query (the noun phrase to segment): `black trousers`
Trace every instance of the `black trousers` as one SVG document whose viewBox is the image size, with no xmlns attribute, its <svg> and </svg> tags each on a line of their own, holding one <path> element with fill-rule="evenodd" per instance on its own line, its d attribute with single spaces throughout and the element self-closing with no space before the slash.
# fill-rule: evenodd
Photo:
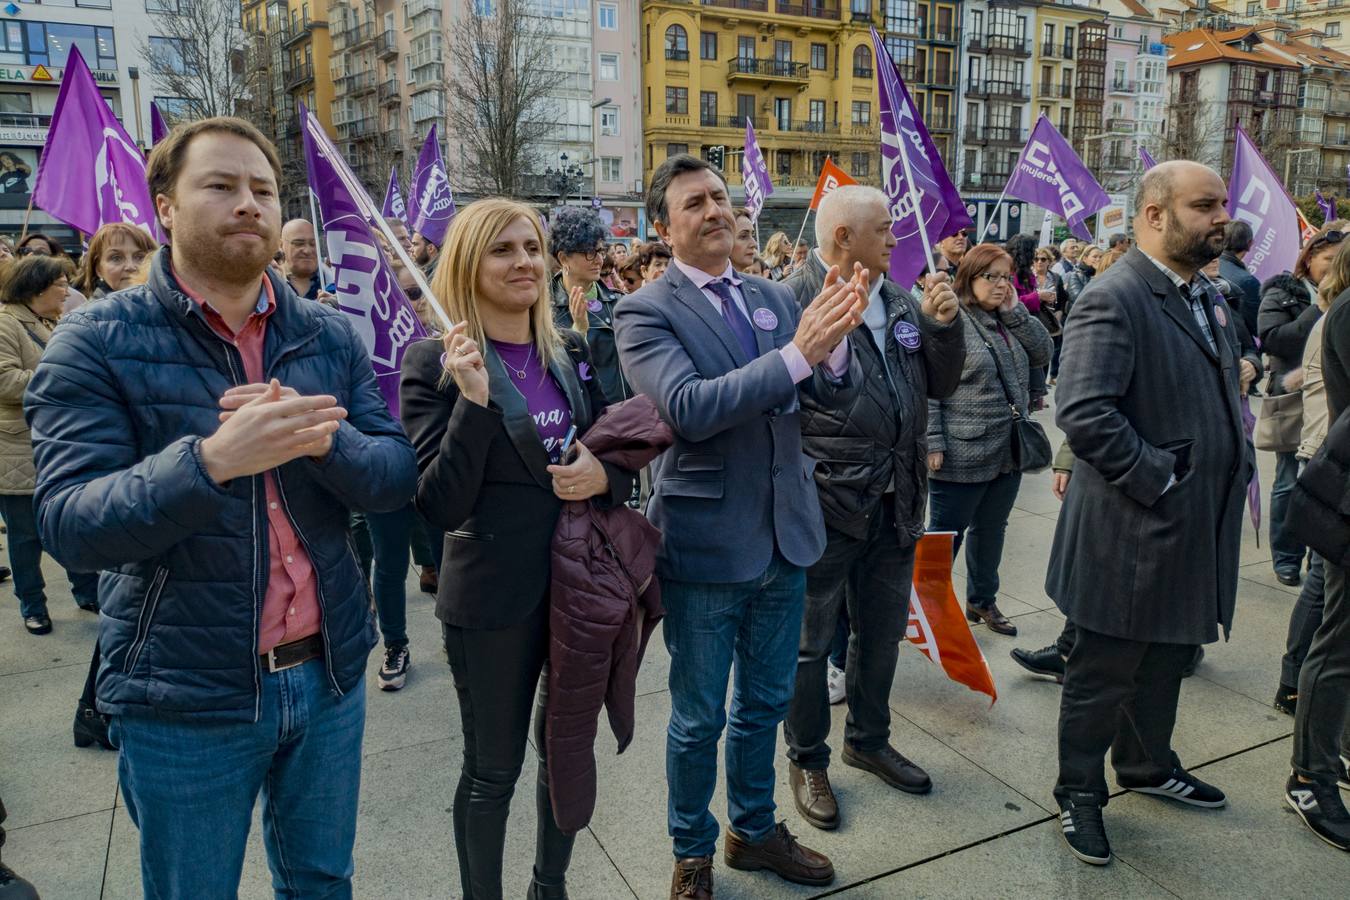
<svg viewBox="0 0 1350 900">
<path fill-rule="evenodd" d="M 464 747 L 463 767 L 453 803 L 453 825 L 464 900 L 501 900 L 503 855 L 510 804 L 524 761 L 532 707 L 535 711 L 534 738 L 538 753 L 536 788 L 537 833 L 534 878 L 540 885 L 562 885 L 570 860 L 575 836 L 561 833 L 552 814 L 544 749 L 545 710 L 547 703 L 548 603 L 543 601 L 527 619 L 503 630 L 465 629 L 443 624 L 443 637 L 460 709 Z"/>
<path fill-rule="evenodd" d="M 1346 569 L 1323 559 L 1325 578 L 1325 605 L 1323 615 L 1299 674 L 1292 763 L 1299 775 L 1312 780 L 1333 784 L 1339 771 L 1338 752 L 1350 753 L 1350 599 L 1347 595 Z"/>
<path fill-rule="evenodd" d="M 1164 782 L 1181 763 L 1170 747 L 1183 671 L 1195 654 L 1196 645 L 1136 641 L 1104 635 L 1078 625 L 1066 668 L 1059 722 L 1059 776 L 1054 792 L 1058 799 L 1081 793 L 1093 794 L 1102 806 L 1109 799 L 1103 764 L 1108 747 L 1112 753 L 1112 765 L 1122 786 L 1146 786 Z"/>
<path fill-rule="evenodd" d="M 822 558 L 807 571 L 807 585 L 794 694 L 784 726 L 789 758 L 805 769 L 826 769 L 829 763 L 830 710 L 827 687 L 827 664 L 842 608 L 846 609 L 850 632 L 845 670 L 848 712 L 844 740 L 858 751 L 871 753 L 885 748 L 890 736 L 889 698 L 898 656 L 898 647 L 907 629 L 915 547 L 900 547 L 896 531 L 893 496 L 887 494 L 873 518 L 868 538 L 860 540 L 828 528 L 828 542 Z"/>
</svg>

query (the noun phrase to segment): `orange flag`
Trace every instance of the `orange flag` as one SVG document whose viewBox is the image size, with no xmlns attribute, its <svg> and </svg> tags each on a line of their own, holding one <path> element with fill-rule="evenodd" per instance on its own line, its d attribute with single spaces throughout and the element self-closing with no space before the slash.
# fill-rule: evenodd
<svg viewBox="0 0 1350 900">
<path fill-rule="evenodd" d="M 839 186 L 856 184 L 857 182 L 836 165 L 827 157 L 823 166 L 810 206 L 810 210 L 816 210 L 823 197 Z"/>
<path fill-rule="evenodd" d="M 1296 207 L 1297 218 L 1301 231 L 1301 239 L 1303 243 L 1307 241 L 1317 234 L 1317 229 L 1310 224 L 1302 212 Z"/>
<path fill-rule="evenodd" d="M 951 580 L 953 535 L 949 533 L 929 533 L 921 538 L 916 548 L 907 639 L 943 668 L 948 677 L 978 692 L 987 693 L 996 702 L 997 696 L 992 674 L 955 595 Z"/>
</svg>

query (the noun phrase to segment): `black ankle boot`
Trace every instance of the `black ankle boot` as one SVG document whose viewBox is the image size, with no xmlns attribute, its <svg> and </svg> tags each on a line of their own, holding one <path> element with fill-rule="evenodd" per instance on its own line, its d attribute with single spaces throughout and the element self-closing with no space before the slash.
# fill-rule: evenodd
<svg viewBox="0 0 1350 900">
<path fill-rule="evenodd" d="M 540 884 L 532 879 L 525 900 L 569 900 L 565 884 L 552 886 Z"/>
<path fill-rule="evenodd" d="M 116 750 L 108 735 L 108 722 L 106 718 L 98 713 L 96 709 L 80 700 L 73 726 L 74 746 L 82 748 L 97 743 L 106 749 L 111 750 Z"/>
</svg>

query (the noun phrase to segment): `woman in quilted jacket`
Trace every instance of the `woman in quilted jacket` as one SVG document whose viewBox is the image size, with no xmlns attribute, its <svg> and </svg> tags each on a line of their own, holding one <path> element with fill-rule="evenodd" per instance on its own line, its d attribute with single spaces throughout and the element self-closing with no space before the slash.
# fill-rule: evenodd
<svg viewBox="0 0 1350 900">
<path fill-rule="evenodd" d="M 23 412 L 23 395 L 59 316 L 69 289 L 68 262 L 58 257 L 33 254 L 9 263 L 0 276 L 0 512 L 7 527 L 9 559 L 24 625 L 31 635 L 42 635 L 52 632 L 41 568 L 42 547 L 39 540 L 33 504 L 36 477 L 30 433 Z M 77 605 L 85 611 L 98 612 L 97 573 L 68 573 Z"/>
<path fill-rule="evenodd" d="M 451 222 L 431 291 L 456 326 L 440 339 L 416 342 L 404 356 L 400 396 L 402 421 L 417 453 L 419 474 L 415 505 L 433 527 L 445 531 L 436 610 L 454 680 L 464 739 L 463 764 L 453 805 L 453 822 L 463 896 L 491 900 L 502 897 L 503 852 L 510 802 L 525 756 L 533 708 L 539 759 L 535 802 L 539 825 L 529 898 L 563 898 L 574 836 L 559 829 L 551 804 L 542 729 L 546 720 L 552 539 L 565 500 L 617 505 L 628 498 L 635 473 L 600 461 L 571 435 L 584 433 L 607 404 L 584 338 L 555 326 L 546 269 L 547 244 L 536 215 L 527 205 L 491 197 L 462 208 Z"/>
</svg>

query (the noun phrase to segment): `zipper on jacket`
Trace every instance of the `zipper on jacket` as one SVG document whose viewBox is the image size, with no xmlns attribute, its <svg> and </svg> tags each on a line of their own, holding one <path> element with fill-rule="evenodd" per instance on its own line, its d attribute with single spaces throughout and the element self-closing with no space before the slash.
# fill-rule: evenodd
<svg viewBox="0 0 1350 900">
<path fill-rule="evenodd" d="M 133 671 L 146 642 L 157 605 L 169 572 L 167 567 L 159 566 L 143 601 L 137 623 L 136 636 L 128 653 L 123 672 L 129 674 Z"/>
</svg>

